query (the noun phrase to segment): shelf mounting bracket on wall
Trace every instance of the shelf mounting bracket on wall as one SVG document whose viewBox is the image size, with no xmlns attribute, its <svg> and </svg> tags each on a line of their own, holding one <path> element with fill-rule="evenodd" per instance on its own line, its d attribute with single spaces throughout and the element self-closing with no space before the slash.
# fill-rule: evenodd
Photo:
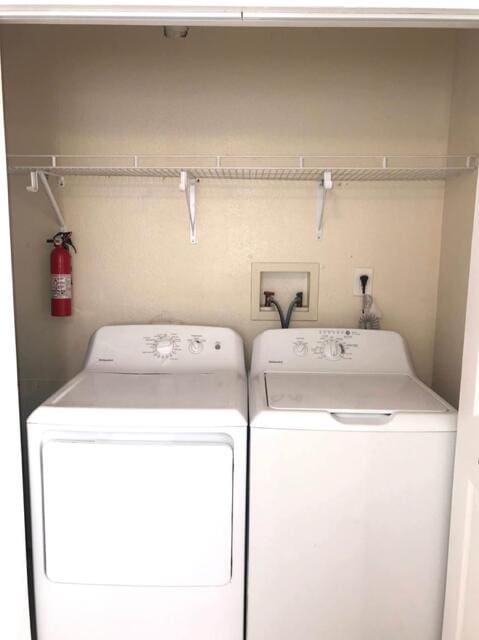
<svg viewBox="0 0 479 640">
<path fill-rule="evenodd" d="M 329 170 L 324 171 L 322 179 L 318 183 L 317 217 L 316 220 L 316 236 L 318 240 L 322 239 L 324 219 L 324 212 L 325 208 L 327 191 L 333 189 L 332 172 Z"/>
<path fill-rule="evenodd" d="M 190 242 L 195 245 L 198 241 L 197 238 L 197 217 L 196 194 L 196 183 L 199 181 L 186 170 L 180 170 L 180 182 L 179 189 L 185 193 L 188 215 L 188 219 L 190 231 Z"/>
<path fill-rule="evenodd" d="M 50 202 L 58 222 L 61 232 L 67 231 L 66 223 L 60 208 L 48 182 L 47 176 L 44 171 L 30 171 L 30 185 L 26 187 L 27 191 L 33 193 L 38 193 L 39 189 L 39 179 L 45 190 L 47 196 Z M 59 179 L 63 182 L 63 177 Z"/>
</svg>

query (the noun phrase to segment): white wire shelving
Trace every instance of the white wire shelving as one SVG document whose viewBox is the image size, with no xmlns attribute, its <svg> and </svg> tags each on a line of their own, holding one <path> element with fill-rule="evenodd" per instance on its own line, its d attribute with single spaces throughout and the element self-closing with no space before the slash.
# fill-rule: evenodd
<svg viewBox="0 0 479 640">
<path fill-rule="evenodd" d="M 71 155 L 8 155 L 8 169 L 10 174 L 30 174 L 29 191 L 38 192 L 39 178 L 45 189 L 61 227 L 65 229 L 65 221 L 47 180 L 48 176 L 54 176 L 63 181 L 66 176 L 142 177 L 180 178 L 180 188 L 186 196 L 191 243 L 197 242 L 196 185 L 199 180 L 206 179 L 256 180 L 313 181 L 318 184 L 318 199 L 316 236 L 321 239 L 326 192 L 332 188 L 335 182 L 367 181 L 421 181 L 440 180 L 475 170 L 477 166 L 476 155 L 422 156 L 323 156 L 319 155 L 283 156 L 160 155 L 121 155 L 99 156 Z"/>
<path fill-rule="evenodd" d="M 127 155 L 105 156 L 55 155 L 8 155 L 8 166 L 10 174 L 38 171 L 57 176 L 122 176 L 179 178 L 182 171 L 186 171 L 196 179 L 300 180 L 305 181 L 322 179 L 324 171 L 331 171 L 333 181 L 419 180 L 435 180 L 475 169 L 476 157 L 472 155 L 462 156 L 316 156 L 311 155 L 295 156 L 230 156 L 208 155 Z"/>
</svg>

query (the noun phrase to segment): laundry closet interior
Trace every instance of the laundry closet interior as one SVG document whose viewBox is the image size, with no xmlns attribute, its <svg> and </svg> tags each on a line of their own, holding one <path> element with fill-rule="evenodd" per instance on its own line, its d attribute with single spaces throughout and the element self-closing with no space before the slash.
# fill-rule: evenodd
<svg viewBox="0 0 479 640">
<path fill-rule="evenodd" d="M 311 309 L 308 319 L 295 312 L 290 326 L 357 328 L 362 297 L 352 294 L 356 269 L 373 269 L 373 296 L 381 311 L 381 328 L 398 332 L 406 339 L 418 377 L 455 407 L 459 401 L 464 328 L 479 149 L 479 33 L 474 30 L 403 28 L 263 28 L 191 27 L 184 38 L 166 37 L 162 26 L 3 25 L 0 30 L 9 185 L 21 420 L 80 370 L 91 334 L 104 325 L 165 323 L 232 327 L 244 340 L 248 363 L 253 340 L 262 330 L 280 327 L 275 312 L 258 314 L 254 274 L 271 263 L 318 273 L 317 281 L 309 278 Z M 73 315 L 63 318 L 50 316 L 50 250 L 46 241 L 59 231 L 59 223 L 41 180 L 35 192 L 32 174 L 44 171 L 78 251 L 73 256 Z M 196 220 L 192 220 L 187 188 L 195 189 Z M 319 226 L 318 213 L 325 195 L 323 218 Z M 333 187 L 325 192 L 323 182 L 331 177 Z"/>
<path fill-rule="evenodd" d="M 2 47 L 7 149 L 10 167 L 50 164 L 52 159 L 24 158 L 30 155 L 85 156 L 60 160 L 64 165 L 131 165 L 133 155 L 154 155 L 153 166 L 178 166 L 178 154 L 197 165 L 203 156 L 259 156 L 265 166 L 293 166 L 301 156 L 321 157 L 318 162 L 353 168 L 381 167 L 382 155 L 408 169 L 405 181 L 336 180 L 326 198 L 322 239 L 316 239 L 317 180 L 201 179 L 197 186 L 197 244 L 190 243 L 187 206 L 177 178 L 67 175 L 62 188 L 54 175 L 49 178 L 78 251 L 73 258 L 74 314 L 67 319 L 49 316 L 49 246 L 44 242 L 60 229 L 41 184 L 38 194 L 26 191 L 31 175 L 11 173 L 9 180 L 20 392 L 23 417 L 79 370 L 92 331 L 105 324 L 177 322 L 231 326 L 241 334 L 249 351 L 253 337 L 262 330 L 279 326 L 277 319 L 251 320 L 251 272 L 253 263 L 315 263 L 319 265 L 317 320 L 303 322 L 305 326 L 355 327 L 360 313 L 360 300 L 353 295 L 354 268 L 369 267 L 374 270 L 374 297 L 382 311 L 382 328 L 400 332 L 407 340 L 419 377 L 457 407 L 476 175 L 467 164 L 479 147 L 479 123 L 475 111 L 479 42 L 475 31 L 404 29 L 360 29 L 192 28 L 185 39 L 164 38 L 162 27 L 68 26 L 2 26 Z M 422 180 L 421 168 L 457 166 L 463 169 L 446 179 Z M 246 167 L 256 159 L 233 159 Z"/>
</svg>

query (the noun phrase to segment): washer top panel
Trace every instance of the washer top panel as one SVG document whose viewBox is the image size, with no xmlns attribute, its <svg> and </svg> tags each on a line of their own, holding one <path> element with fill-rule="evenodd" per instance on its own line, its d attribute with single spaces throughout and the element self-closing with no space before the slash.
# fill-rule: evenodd
<svg viewBox="0 0 479 640">
<path fill-rule="evenodd" d="M 335 413 L 393 414 L 398 412 L 443 413 L 448 411 L 448 407 L 434 394 L 417 380 L 406 374 L 350 374 L 318 373 L 272 373 L 265 373 L 265 386 L 269 408 L 278 410 L 311 411 L 324 411 Z"/>
</svg>

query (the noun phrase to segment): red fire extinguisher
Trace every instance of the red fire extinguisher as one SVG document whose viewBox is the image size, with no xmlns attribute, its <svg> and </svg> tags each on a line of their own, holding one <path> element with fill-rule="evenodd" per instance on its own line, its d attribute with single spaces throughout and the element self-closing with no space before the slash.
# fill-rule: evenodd
<svg viewBox="0 0 479 640">
<path fill-rule="evenodd" d="M 59 232 L 52 238 L 47 240 L 48 243 L 53 243 L 54 247 L 51 253 L 50 259 L 51 269 L 51 316 L 70 316 L 72 313 L 72 264 L 70 248 L 73 248 L 76 254 L 76 249 L 71 240 L 72 232 Z"/>
</svg>

